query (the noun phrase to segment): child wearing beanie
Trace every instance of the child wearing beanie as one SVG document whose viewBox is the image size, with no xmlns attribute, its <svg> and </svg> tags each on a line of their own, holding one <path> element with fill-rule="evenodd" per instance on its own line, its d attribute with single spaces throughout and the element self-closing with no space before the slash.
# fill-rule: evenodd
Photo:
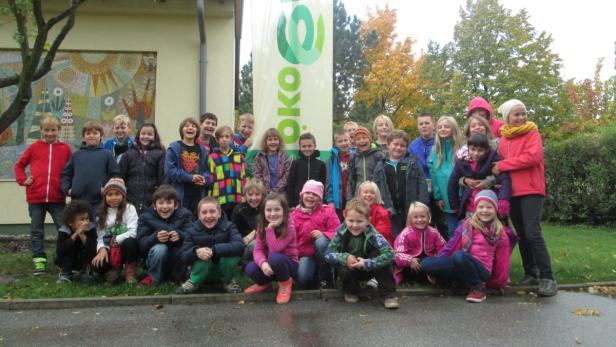
<svg viewBox="0 0 616 347">
<path fill-rule="evenodd" d="M 357 187 L 364 181 L 374 181 L 374 174 L 375 168 L 378 162 L 386 157 L 380 147 L 372 144 L 372 137 L 368 129 L 360 126 L 353 134 L 353 140 L 356 146 L 356 153 L 351 155 L 348 166 L 348 174 L 346 195 L 347 201 L 353 199 L 356 194 Z"/>
</svg>

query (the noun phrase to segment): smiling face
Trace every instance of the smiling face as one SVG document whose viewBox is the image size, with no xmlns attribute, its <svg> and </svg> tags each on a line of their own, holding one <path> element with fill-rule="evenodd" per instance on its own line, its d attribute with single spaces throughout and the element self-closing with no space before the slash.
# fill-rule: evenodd
<svg viewBox="0 0 616 347">
<path fill-rule="evenodd" d="M 226 152 L 229 150 L 232 140 L 232 135 L 231 131 L 224 131 L 217 139 L 220 149 L 222 152 Z"/>
<path fill-rule="evenodd" d="M 355 236 L 359 236 L 363 232 L 364 232 L 366 228 L 370 222 L 366 216 L 354 210 L 348 210 L 345 217 L 345 223 L 350 233 Z"/>
<path fill-rule="evenodd" d="M 453 133 L 453 129 L 452 127 L 447 120 L 443 120 L 438 123 L 437 128 L 437 132 L 440 138 L 443 139 L 447 139 L 451 138 Z"/>
<path fill-rule="evenodd" d="M 282 220 L 284 214 L 282 205 L 281 205 L 280 201 L 273 199 L 265 201 L 264 211 L 265 219 L 270 223 L 276 224 L 280 224 Z"/>
<path fill-rule="evenodd" d="M 480 220 L 484 223 L 488 223 L 493 221 L 496 217 L 496 210 L 494 206 L 489 202 L 484 200 L 482 200 L 477 204 L 475 213 L 476 213 Z"/>
<path fill-rule="evenodd" d="M 162 198 L 154 201 L 154 209 L 157 213 L 162 219 L 168 219 L 176 211 L 179 206 L 178 202 L 173 199 L 166 199 Z"/>
<path fill-rule="evenodd" d="M 195 140 L 197 132 L 197 127 L 192 122 L 188 122 L 183 126 L 182 130 L 183 140 L 191 142 Z"/>
<path fill-rule="evenodd" d="M 353 133 L 357 130 L 358 126 L 357 124 L 347 123 L 346 125 L 345 123 L 343 130 L 344 128 L 345 133 L 350 137 L 348 138 L 352 138 Z"/>
<path fill-rule="evenodd" d="M 362 201 L 369 207 L 374 203 L 376 202 L 376 193 L 374 189 L 372 187 L 368 186 L 364 186 L 361 190 L 359 194 Z"/>
<path fill-rule="evenodd" d="M 116 208 L 120 205 L 124 198 L 124 196 L 121 192 L 116 189 L 112 189 L 105 194 L 105 201 L 108 206 L 112 208 Z"/>
<path fill-rule="evenodd" d="M 279 137 L 275 136 L 268 136 L 266 140 L 267 149 L 268 153 L 276 153 L 279 151 L 280 147 L 280 141 Z"/>
<path fill-rule="evenodd" d="M 513 127 L 516 127 L 524 125 L 527 121 L 527 112 L 524 107 L 520 105 L 515 105 L 511 110 L 507 118 L 508 118 L 508 124 Z"/>
<path fill-rule="evenodd" d="M 210 229 L 214 227 L 217 223 L 221 217 L 221 212 L 220 207 L 215 203 L 211 202 L 207 202 L 200 205 L 198 216 L 199 220 L 206 228 Z"/>
<path fill-rule="evenodd" d="M 349 153 L 351 145 L 351 142 L 349 136 L 345 133 L 346 134 L 337 135 L 335 138 L 335 145 L 339 150 L 342 154 L 344 154 Z"/>
<path fill-rule="evenodd" d="M 378 137 L 383 138 L 385 138 L 390 134 L 393 129 L 390 128 L 388 122 L 382 119 L 378 119 L 376 126 L 376 130 Z"/>
<path fill-rule="evenodd" d="M 147 146 L 153 143 L 153 142 L 155 138 L 155 132 L 153 127 L 149 126 L 145 126 L 141 128 L 139 135 L 139 141 L 143 146 Z"/>
<path fill-rule="evenodd" d="M 258 190 L 256 189 L 252 189 L 247 192 L 246 197 L 247 202 L 251 208 L 258 208 L 263 198 L 263 194 Z"/>
<path fill-rule="evenodd" d="M 214 134 L 217 125 L 217 121 L 216 121 L 212 119 L 205 119 L 201 125 L 200 129 L 201 133 L 201 137 L 206 138 L 208 138 Z"/>
<path fill-rule="evenodd" d="M 358 134 L 355 138 L 355 143 L 357 147 L 358 152 L 362 152 L 362 153 L 369 150 L 370 148 L 371 143 L 370 142 L 370 138 L 367 136 L 362 134 Z"/>
<path fill-rule="evenodd" d="M 42 137 L 45 142 L 50 144 L 53 143 L 57 142 L 58 138 L 59 130 L 58 126 L 57 126 L 53 124 L 46 124 L 41 127 L 41 129 Z"/>
<path fill-rule="evenodd" d="M 310 139 L 304 139 L 299 141 L 300 152 L 305 156 L 308 157 L 312 156 L 315 150 L 316 146 L 314 141 Z"/>
<path fill-rule="evenodd" d="M 320 202 L 321 198 L 317 195 L 311 192 L 304 192 L 301 197 L 302 201 L 302 205 L 304 208 L 311 209 L 315 208 Z"/>
<path fill-rule="evenodd" d="M 431 117 L 427 116 L 423 116 L 425 117 L 419 117 L 417 123 L 417 125 L 418 131 L 421 137 L 427 140 L 432 138 L 434 135 L 435 125 L 434 127 L 434 122 Z"/>
<path fill-rule="evenodd" d="M 414 227 L 419 230 L 424 230 L 428 226 L 430 222 L 430 218 L 429 211 L 422 207 L 415 207 L 409 214 L 410 224 Z"/>
<path fill-rule="evenodd" d="M 101 141 L 101 134 L 98 130 L 94 129 L 90 129 L 85 131 L 84 136 L 84 140 L 87 146 L 91 146 L 90 147 L 99 145 Z"/>
<path fill-rule="evenodd" d="M 487 130 L 482 122 L 476 119 L 471 119 L 469 125 L 469 130 L 471 135 L 476 134 L 482 134 L 487 135 Z"/>
<path fill-rule="evenodd" d="M 253 124 L 247 121 L 242 121 L 240 124 L 239 129 L 239 133 L 246 139 L 250 137 L 252 135 L 254 126 Z"/>
<path fill-rule="evenodd" d="M 124 122 L 115 122 L 113 126 L 113 131 L 114 135 L 119 142 L 123 142 L 128 138 L 129 128 L 128 124 Z"/>
<path fill-rule="evenodd" d="M 479 162 L 483 160 L 488 152 L 489 151 L 485 148 L 477 146 L 471 145 L 468 148 L 469 158 L 475 162 Z"/>
<path fill-rule="evenodd" d="M 399 160 L 406 154 L 407 150 L 407 143 L 401 138 L 394 138 L 388 145 L 388 152 L 391 159 L 395 160 Z"/>
</svg>

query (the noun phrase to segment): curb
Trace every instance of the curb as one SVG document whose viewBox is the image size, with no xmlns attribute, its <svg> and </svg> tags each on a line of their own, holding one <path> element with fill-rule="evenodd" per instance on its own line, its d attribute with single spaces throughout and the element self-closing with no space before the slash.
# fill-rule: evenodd
<svg viewBox="0 0 616 347">
<path fill-rule="evenodd" d="M 184 305 L 233 302 L 241 304 L 248 302 L 274 302 L 276 294 L 272 293 L 248 294 L 243 293 L 235 294 L 229 294 L 211 293 L 183 295 L 137 296 L 111 297 L 63 298 L 53 299 L 26 299 L 0 300 L 0 310 L 26 310 L 49 309 L 62 309 L 119 306 L 160 305 Z M 465 295 L 468 290 L 451 288 L 402 288 L 397 290 L 398 296 L 441 296 L 445 295 L 452 296 Z M 343 295 L 342 291 L 337 289 L 324 289 L 322 290 L 299 290 L 293 292 L 293 301 L 341 299 Z M 616 280 L 606 282 L 597 282 L 559 285 L 559 291 L 578 291 L 592 287 L 599 286 L 616 287 Z M 490 290 L 489 295 L 502 295 L 507 296 L 518 295 L 522 292 L 527 293 L 536 292 L 537 286 L 518 286 L 514 287 L 508 287 L 503 290 Z M 362 292 L 362 296 L 374 296 L 374 290 L 368 289 Z"/>
</svg>

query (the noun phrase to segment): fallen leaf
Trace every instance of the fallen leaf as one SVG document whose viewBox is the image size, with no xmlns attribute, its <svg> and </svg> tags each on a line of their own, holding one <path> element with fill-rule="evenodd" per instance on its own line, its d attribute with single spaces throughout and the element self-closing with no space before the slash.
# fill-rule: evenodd
<svg viewBox="0 0 616 347">
<path fill-rule="evenodd" d="M 596 309 L 577 309 L 571 312 L 575 314 L 575 315 L 582 316 L 600 316 L 600 311 Z"/>
<path fill-rule="evenodd" d="M 95 315 L 97 315 L 97 316 L 102 314 L 100 313 L 102 312 L 96 312 Z"/>
<path fill-rule="evenodd" d="M 75 314 L 79 314 L 82 312 L 78 311 L 74 311 L 71 313 Z"/>
<path fill-rule="evenodd" d="M 564 257 L 568 257 L 569 256 L 569 252 L 568 249 L 565 249 L 562 254 Z"/>
<path fill-rule="evenodd" d="M 164 306 L 161 304 L 158 304 L 154 305 L 154 308 L 158 310 L 158 309 L 162 309 Z"/>
<path fill-rule="evenodd" d="M 373 321 L 371 320 L 365 320 L 364 323 L 365 325 L 369 325 L 373 324 Z"/>
<path fill-rule="evenodd" d="M 238 303 L 240 305 L 244 305 L 245 303 L 245 301 L 243 300 L 239 300 Z"/>
<path fill-rule="evenodd" d="M 361 314 L 360 312 L 359 316 L 362 317 L 366 317 L 369 315 L 365 314 Z"/>
<path fill-rule="evenodd" d="M 60 336 L 66 336 L 69 334 L 67 333 L 62 332 L 61 331 Z"/>
<path fill-rule="evenodd" d="M 155 327 L 151 329 L 154 331 L 158 331 L 158 328 Z"/>
<path fill-rule="evenodd" d="M 581 337 L 577 337 L 576 335 L 575 339 L 575 343 L 578 344 L 582 344 L 582 342 L 580 338 Z"/>
<path fill-rule="evenodd" d="M 534 292 L 531 291 L 527 293 L 530 295 L 535 297 L 539 296 Z"/>
</svg>

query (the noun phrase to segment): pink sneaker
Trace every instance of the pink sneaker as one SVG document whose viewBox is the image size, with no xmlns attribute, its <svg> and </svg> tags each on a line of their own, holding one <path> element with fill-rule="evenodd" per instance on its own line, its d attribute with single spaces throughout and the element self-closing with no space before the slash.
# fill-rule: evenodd
<svg viewBox="0 0 616 347">
<path fill-rule="evenodd" d="M 266 292 L 267 291 L 271 290 L 272 285 L 269 283 L 267 284 L 261 285 L 257 284 L 253 284 L 253 285 L 245 289 L 244 292 L 245 293 L 249 294 Z"/>
</svg>

